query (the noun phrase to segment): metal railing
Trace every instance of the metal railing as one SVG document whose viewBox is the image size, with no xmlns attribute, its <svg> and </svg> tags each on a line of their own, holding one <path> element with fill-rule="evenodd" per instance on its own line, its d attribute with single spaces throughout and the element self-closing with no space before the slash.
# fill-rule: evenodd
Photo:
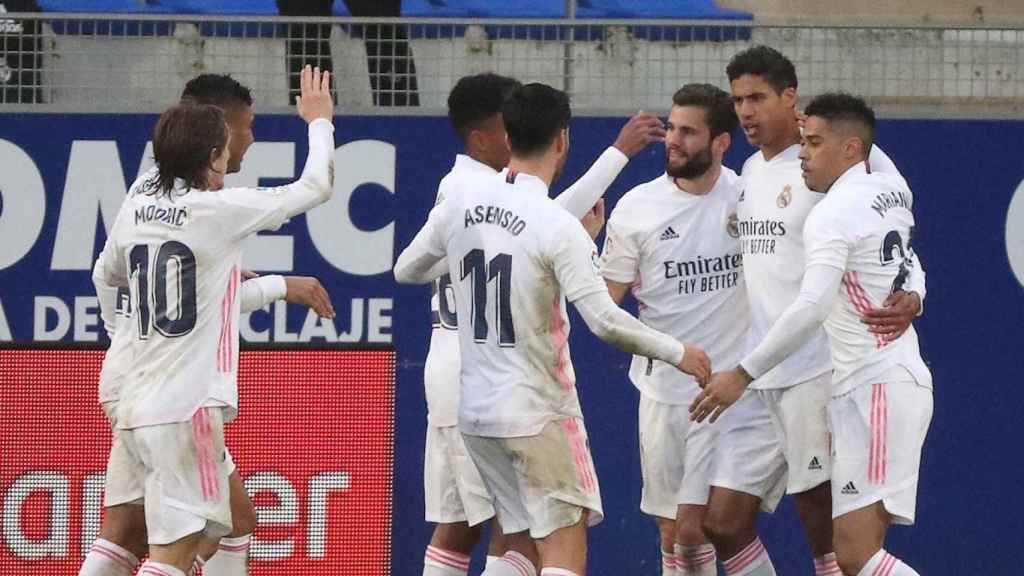
<svg viewBox="0 0 1024 576">
<path fill-rule="evenodd" d="M 877 106 L 911 115 L 1024 116 L 1024 28 L 916 26 L 769 26 L 743 21 L 541 20 L 481 20 L 313 18 L 133 15 L 7 14 L 0 21 L 0 111 L 159 111 L 176 100 L 185 81 L 202 72 L 230 73 L 252 89 L 262 110 L 284 109 L 289 103 L 290 81 L 299 65 L 309 61 L 334 68 L 338 110 L 349 113 L 443 113 L 448 92 L 460 76 L 490 70 L 526 81 L 541 81 L 570 91 L 577 114 L 593 114 L 664 109 L 674 89 L 687 82 L 707 82 L 726 87 L 725 67 L 732 55 L 753 44 L 768 44 L 788 55 L 796 63 L 802 99 L 833 88 L 864 95 Z"/>
</svg>

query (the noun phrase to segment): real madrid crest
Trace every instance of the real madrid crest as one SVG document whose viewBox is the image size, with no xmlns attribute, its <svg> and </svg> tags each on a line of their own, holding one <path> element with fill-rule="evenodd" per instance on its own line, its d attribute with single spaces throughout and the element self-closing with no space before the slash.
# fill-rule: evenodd
<svg viewBox="0 0 1024 576">
<path fill-rule="evenodd" d="M 730 236 L 734 238 L 739 238 L 738 217 L 736 213 L 731 213 L 728 217 L 726 227 L 727 225 L 727 231 Z"/>
<path fill-rule="evenodd" d="M 784 187 L 781 192 L 777 198 L 777 206 L 781 209 L 786 208 L 790 203 L 792 199 L 792 186 L 787 184 Z"/>
</svg>

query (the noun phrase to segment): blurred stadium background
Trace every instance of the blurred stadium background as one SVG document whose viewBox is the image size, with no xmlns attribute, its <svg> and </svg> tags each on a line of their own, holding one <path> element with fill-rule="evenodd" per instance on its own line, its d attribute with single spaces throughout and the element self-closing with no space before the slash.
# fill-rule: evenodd
<svg viewBox="0 0 1024 576">
<path fill-rule="evenodd" d="M 278 231 L 252 240 L 245 257 L 252 270 L 317 275 L 331 293 L 339 314 L 332 324 L 278 303 L 242 322 L 242 337 L 255 346 L 243 353 L 242 412 L 229 443 L 257 504 L 260 524 L 252 550 L 252 574 L 418 575 L 431 529 L 423 522 L 422 475 L 425 412 L 421 375 L 429 331 L 428 288 L 397 287 L 390 275 L 394 257 L 422 224 L 458 146 L 444 116 L 447 93 L 461 75 L 493 71 L 566 89 L 574 100 L 573 149 L 560 189 L 576 178 L 612 140 L 627 116 L 640 109 L 665 114 L 673 91 L 686 82 L 710 82 L 727 88 L 724 67 L 733 54 L 753 44 L 771 44 L 796 63 L 802 102 L 825 90 L 841 89 L 866 96 L 881 114 L 878 139 L 916 192 L 916 246 L 928 272 L 929 293 L 918 329 L 935 377 L 935 415 L 924 455 L 917 527 L 893 529 L 890 548 L 928 575 L 1019 574 L 1015 553 L 1024 532 L 1020 446 L 1024 400 L 1020 375 L 1024 320 L 1024 4 L 1017 0 L 862 0 L 519 0 L 403 0 L 400 16 L 354 18 L 342 1 L 334 1 L 332 16 L 279 16 L 275 2 L 234 0 L 0 0 L 0 196 L 0 574 L 74 574 L 98 526 L 103 464 L 109 440 L 95 397 L 95 380 L 105 340 L 88 272 L 130 182 L 152 162 L 148 140 L 157 113 L 176 100 L 185 82 L 201 72 L 229 73 L 254 90 L 257 137 L 234 184 L 269 185 L 296 178 L 305 156 L 304 129 L 289 107 L 289 68 L 296 62 L 329 62 L 335 73 L 338 180 L 332 201 Z M 656 529 L 638 510 L 640 487 L 636 431 L 636 393 L 626 378 L 627 359 L 579 329 L 570 343 L 605 503 L 606 521 L 591 532 L 592 574 L 657 574 L 659 565 Z M 791 506 L 763 520 L 764 541 L 781 575 L 812 574 L 811 560 Z M 665 153 L 653 146 L 634 159 L 606 195 L 611 207 L 628 188 L 661 172 Z M 741 137 L 726 159 L 736 170 L 751 151 Z"/>
</svg>

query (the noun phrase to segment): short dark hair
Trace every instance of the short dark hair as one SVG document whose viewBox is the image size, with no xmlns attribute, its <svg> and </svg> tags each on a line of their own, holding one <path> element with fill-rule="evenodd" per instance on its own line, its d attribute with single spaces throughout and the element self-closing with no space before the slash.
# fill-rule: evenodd
<svg viewBox="0 0 1024 576">
<path fill-rule="evenodd" d="M 784 55 L 776 49 L 762 45 L 757 45 L 734 55 L 727 66 L 726 71 L 730 83 L 743 75 L 753 75 L 761 77 L 775 89 L 777 93 L 781 93 L 787 88 L 797 88 L 798 84 L 795 68 L 792 62 Z"/>
<path fill-rule="evenodd" d="M 700 107 L 704 109 L 706 122 L 709 127 L 712 139 L 724 133 L 732 133 L 738 126 L 738 118 L 730 95 L 721 89 L 713 85 L 705 83 L 692 83 L 683 86 L 673 96 L 673 105 L 678 106 Z"/>
<path fill-rule="evenodd" d="M 492 73 L 483 73 L 460 78 L 450 93 L 447 101 L 449 118 L 458 135 L 464 140 L 471 130 L 490 118 L 502 113 L 502 106 L 513 90 L 521 85 L 516 79 Z"/>
<path fill-rule="evenodd" d="M 562 91 L 541 83 L 531 83 L 516 88 L 505 102 L 502 111 L 512 153 L 521 156 L 529 156 L 546 150 L 553 140 L 562 129 L 567 128 L 571 117 L 571 112 L 568 95 Z"/>
<path fill-rule="evenodd" d="M 211 74 L 201 74 L 188 82 L 181 95 L 181 103 L 189 103 L 211 105 L 217 106 L 223 109 L 240 106 L 252 106 L 253 100 L 250 89 L 240 83 L 229 75 Z"/>
<path fill-rule="evenodd" d="M 865 155 L 869 151 L 874 139 L 876 120 L 875 112 L 866 103 L 863 98 L 846 93 L 838 92 L 827 92 L 813 98 L 803 112 L 809 117 L 814 116 L 820 117 L 831 123 L 844 123 L 856 128 L 865 145 Z"/>
<path fill-rule="evenodd" d="M 201 189 L 206 186 L 206 170 L 209 165 L 212 152 L 227 145 L 228 132 L 223 109 L 213 105 L 180 104 L 171 107 L 162 114 L 154 130 L 153 143 L 154 158 L 158 171 L 155 179 L 147 183 L 143 192 L 155 195 L 168 194 L 173 190 L 176 179 L 181 178 L 188 187 Z"/>
</svg>

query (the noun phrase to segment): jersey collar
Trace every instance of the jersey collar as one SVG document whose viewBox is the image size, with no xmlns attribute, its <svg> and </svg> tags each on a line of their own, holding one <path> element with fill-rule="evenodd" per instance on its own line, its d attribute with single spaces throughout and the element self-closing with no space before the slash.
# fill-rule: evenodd
<svg viewBox="0 0 1024 576">
<path fill-rule="evenodd" d="M 850 167 L 842 174 L 836 180 L 831 186 L 829 190 L 835 189 L 836 186 L 840 184 L 845 180 L 858 175 L 870 174 L 868 168 L 867 161 L 863 161 L 857 163 Z"/>
<path fill-rule="evenodd" d="M 506 183 L 511 185 L 516 188 L 530 192 L 535 192 L 548 197 L 548 186 L 539 178 L 533 175 L 521 172 L 513 171 L 506 168 L 499 173 Z"/>
<path fill-rule="evenodd" d="M 477 160 L 466 154 L 458 154 L 455 160 L 454 169 L 459 171 L 476 172 L 486 174 L 494 174 L 498 173 L 488 165 Z"/>
</svg>

